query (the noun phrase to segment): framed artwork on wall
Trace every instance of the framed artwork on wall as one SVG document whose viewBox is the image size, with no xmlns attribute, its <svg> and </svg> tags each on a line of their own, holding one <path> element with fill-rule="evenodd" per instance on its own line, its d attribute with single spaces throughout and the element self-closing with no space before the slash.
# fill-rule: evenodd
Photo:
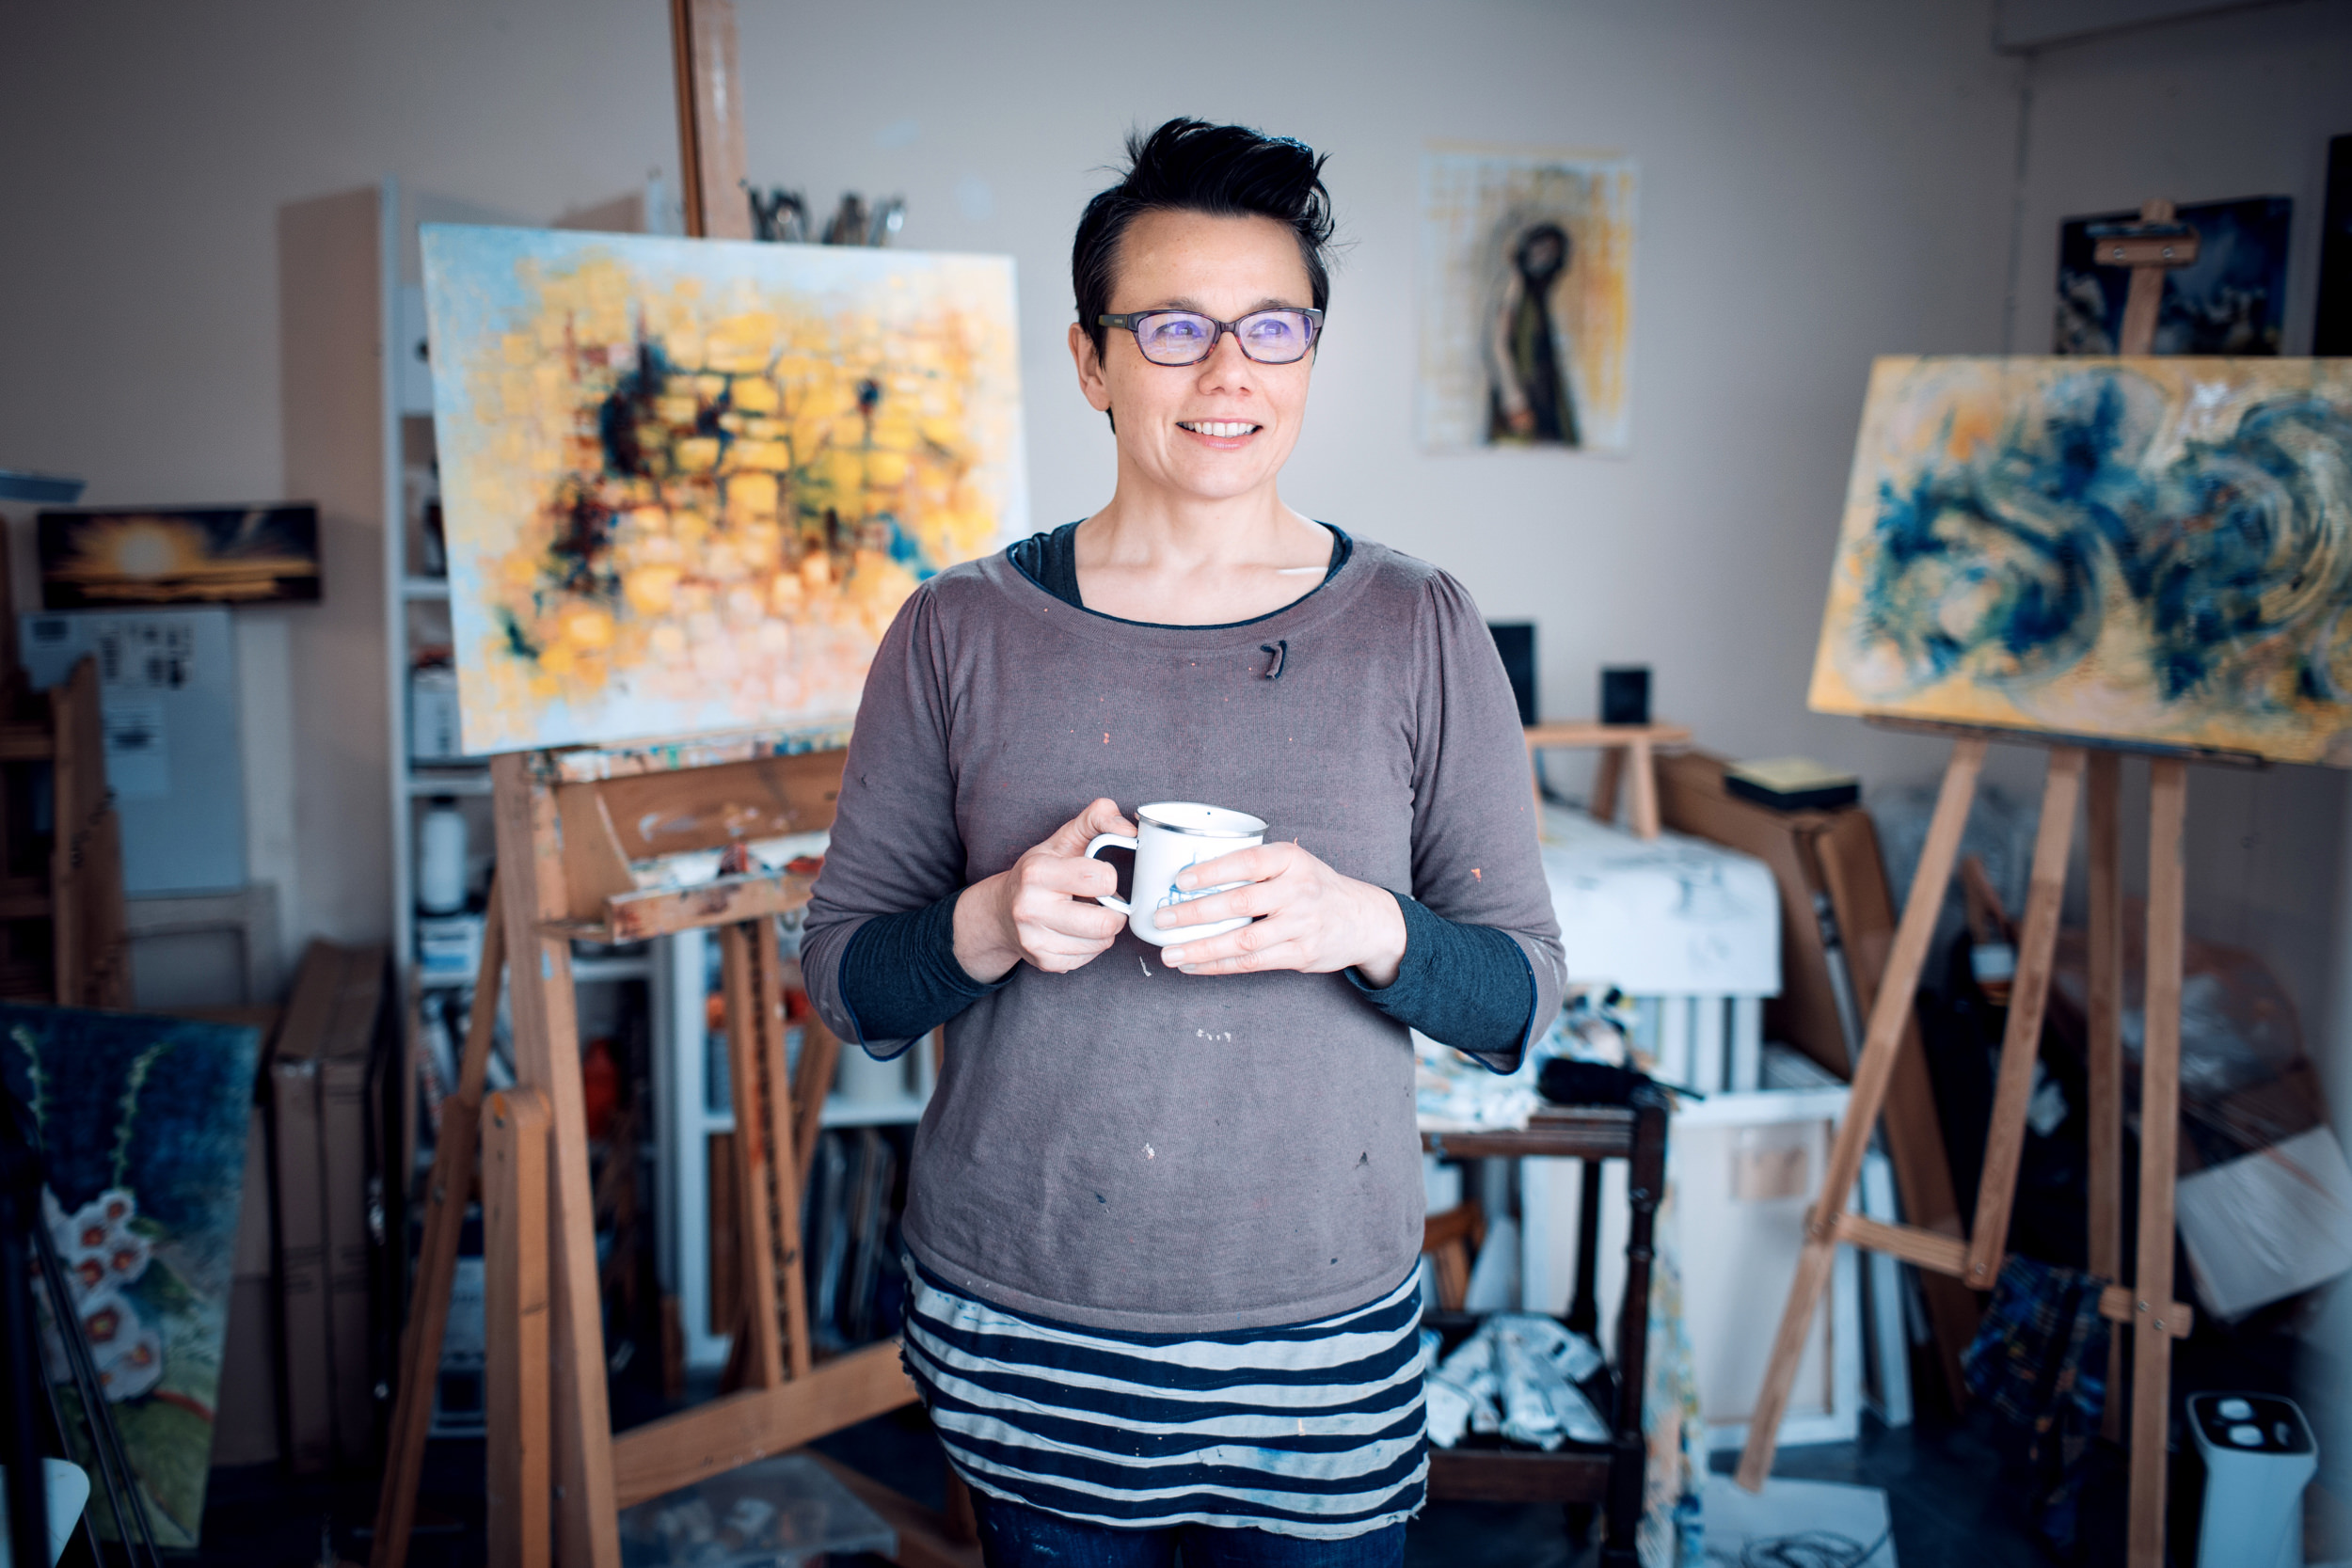
<svg viewBox="0 0 2352 1568">
<path fill-rule="evenodd" d="M 1423 158 L 1422 311 L 1417 407 L 1420 442 L 1432 451 L 1509 448 L 1623 453 L 1630 435 L 1629 372 L 1635 172 L 1631 160 L 1612 156 L 1436 151 Z"/>
</svg>

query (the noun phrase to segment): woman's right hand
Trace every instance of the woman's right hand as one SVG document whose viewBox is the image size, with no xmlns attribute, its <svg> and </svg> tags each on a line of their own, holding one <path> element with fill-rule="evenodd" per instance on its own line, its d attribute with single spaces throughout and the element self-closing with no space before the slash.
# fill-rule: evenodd
<svg viewBox="0 0 2352 1568">
<path fill-rule="evenodd" d="M 1067 973 L 1082 967 L 1111 945 L 1127 917 L 1089 900 L 1117 892 L 1115 868 L 1085 855 L 1088 846 L 1098 833 L 1136 834 L 1138 831 L 1107 798 L 1095 800 L 1075 817 L 1026 852 L 1009 869 L 969 886 L 954 907 L 953 945 L 958 963 L 976 980 L 993 983 L 1024 959 L 1045 973 Z"/>
</svg>

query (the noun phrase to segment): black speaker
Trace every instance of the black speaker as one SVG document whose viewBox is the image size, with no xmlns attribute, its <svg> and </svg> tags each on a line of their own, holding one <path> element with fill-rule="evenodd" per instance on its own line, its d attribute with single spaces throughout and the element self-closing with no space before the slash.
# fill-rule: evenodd
<svg viewBox="0 0 2352 1568">
<path fill-rule="evenodd" d="M 1604 724 L 1647 725 L 1650 721 L 1650 670 L 1647 666 L 1603 667 L 1600 675 L 1600 718 Z"/>
<path fill-rule="evenodd" d="M 1534 628 L 1533 623 L 1488 623 L 1517 703 L 1522 727 L 1535 724 L 1537 710 L 1535 682 Z"/>
</svg>

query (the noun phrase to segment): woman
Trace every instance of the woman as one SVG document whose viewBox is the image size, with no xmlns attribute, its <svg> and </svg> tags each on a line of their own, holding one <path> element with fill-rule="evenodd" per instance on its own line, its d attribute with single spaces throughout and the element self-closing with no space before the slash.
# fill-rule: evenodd
<svg viewBox="0 0 2352 1568">
<path fill-rule="evenodd" d="M 1536 851 L 1517 710 L 1489 635 L 1466 593 L 1438 570 L 1289 511 L 1276 482 L 1300 431 L 1327 285 L 1328 202 L 1311 150 L 1245 130 L 1178 119 L 1128 145 L 1133 167 L 1086 209 L 1073 252 L 1078 319 L 1069 337 L 1082 394 L 1111 420 L 1120 456 L 1116 494 L 1094 516 L 933 578 L 903 608 L 873 662 L 803 950 L 812 998 L 832 1028 L 885 1058 L 945 1021 L 946 1064 L 916 1137 L 910 1186 L 908 1364 L 977 1502 L 992 1563 L 1169 1564 L 1180 1540 L 1186 1563 L 1395 1564 L 1425 1477 L 1415 1288 L 1422 1209 L 1409 1024 L 1507 1070 L 1559 1005 L 1561 953 Z M 1121 808 L 1181 799 L 1261 816 L 1267 842 L 1185 872 L 1185 888 L 1246 884 L 1184 904 L 1168 927 L 1254 916 L 1231 934 L 1149 946 L 1092 898 L 1116 891 L 1113 868 L 1083 854 L 1096 833 L 1135 832 Z"/>
</svg>

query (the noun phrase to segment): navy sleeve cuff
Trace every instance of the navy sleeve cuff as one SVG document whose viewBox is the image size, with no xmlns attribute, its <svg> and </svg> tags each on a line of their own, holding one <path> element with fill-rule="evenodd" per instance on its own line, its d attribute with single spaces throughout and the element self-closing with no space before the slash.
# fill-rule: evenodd
<svg viewBox="0 0 2352 1568">
<path fill-rule="evenodd" d="M 1354 968 L 1344 972 L 1365 999 L 1386 1014 L 1438 1041 L 1475 1056 L 1499 1073 L 1514 1070 L 1521 1059 L 1537 1004 L 1534 975 L 1519 944 L 1502 929 L 1449 921 L 1409 896 L 1394 894 L 1408 933 L 1396 981 L 1383 989 L 1372 988 Z"/>
<path fill-rule="evenodd" d="M 888 1058 L 981 998 L 1002 989 L 1011 976 L 989 984 L 973 979 L 962 968 L 953 951 L 953 915 L 961 888 L 923 909 L 875 917 L 856 930 L 842 957 L 839 985 L 841 998 L 858 1030 L 858 1043 L 872 1054 Z"/>
</svg>

